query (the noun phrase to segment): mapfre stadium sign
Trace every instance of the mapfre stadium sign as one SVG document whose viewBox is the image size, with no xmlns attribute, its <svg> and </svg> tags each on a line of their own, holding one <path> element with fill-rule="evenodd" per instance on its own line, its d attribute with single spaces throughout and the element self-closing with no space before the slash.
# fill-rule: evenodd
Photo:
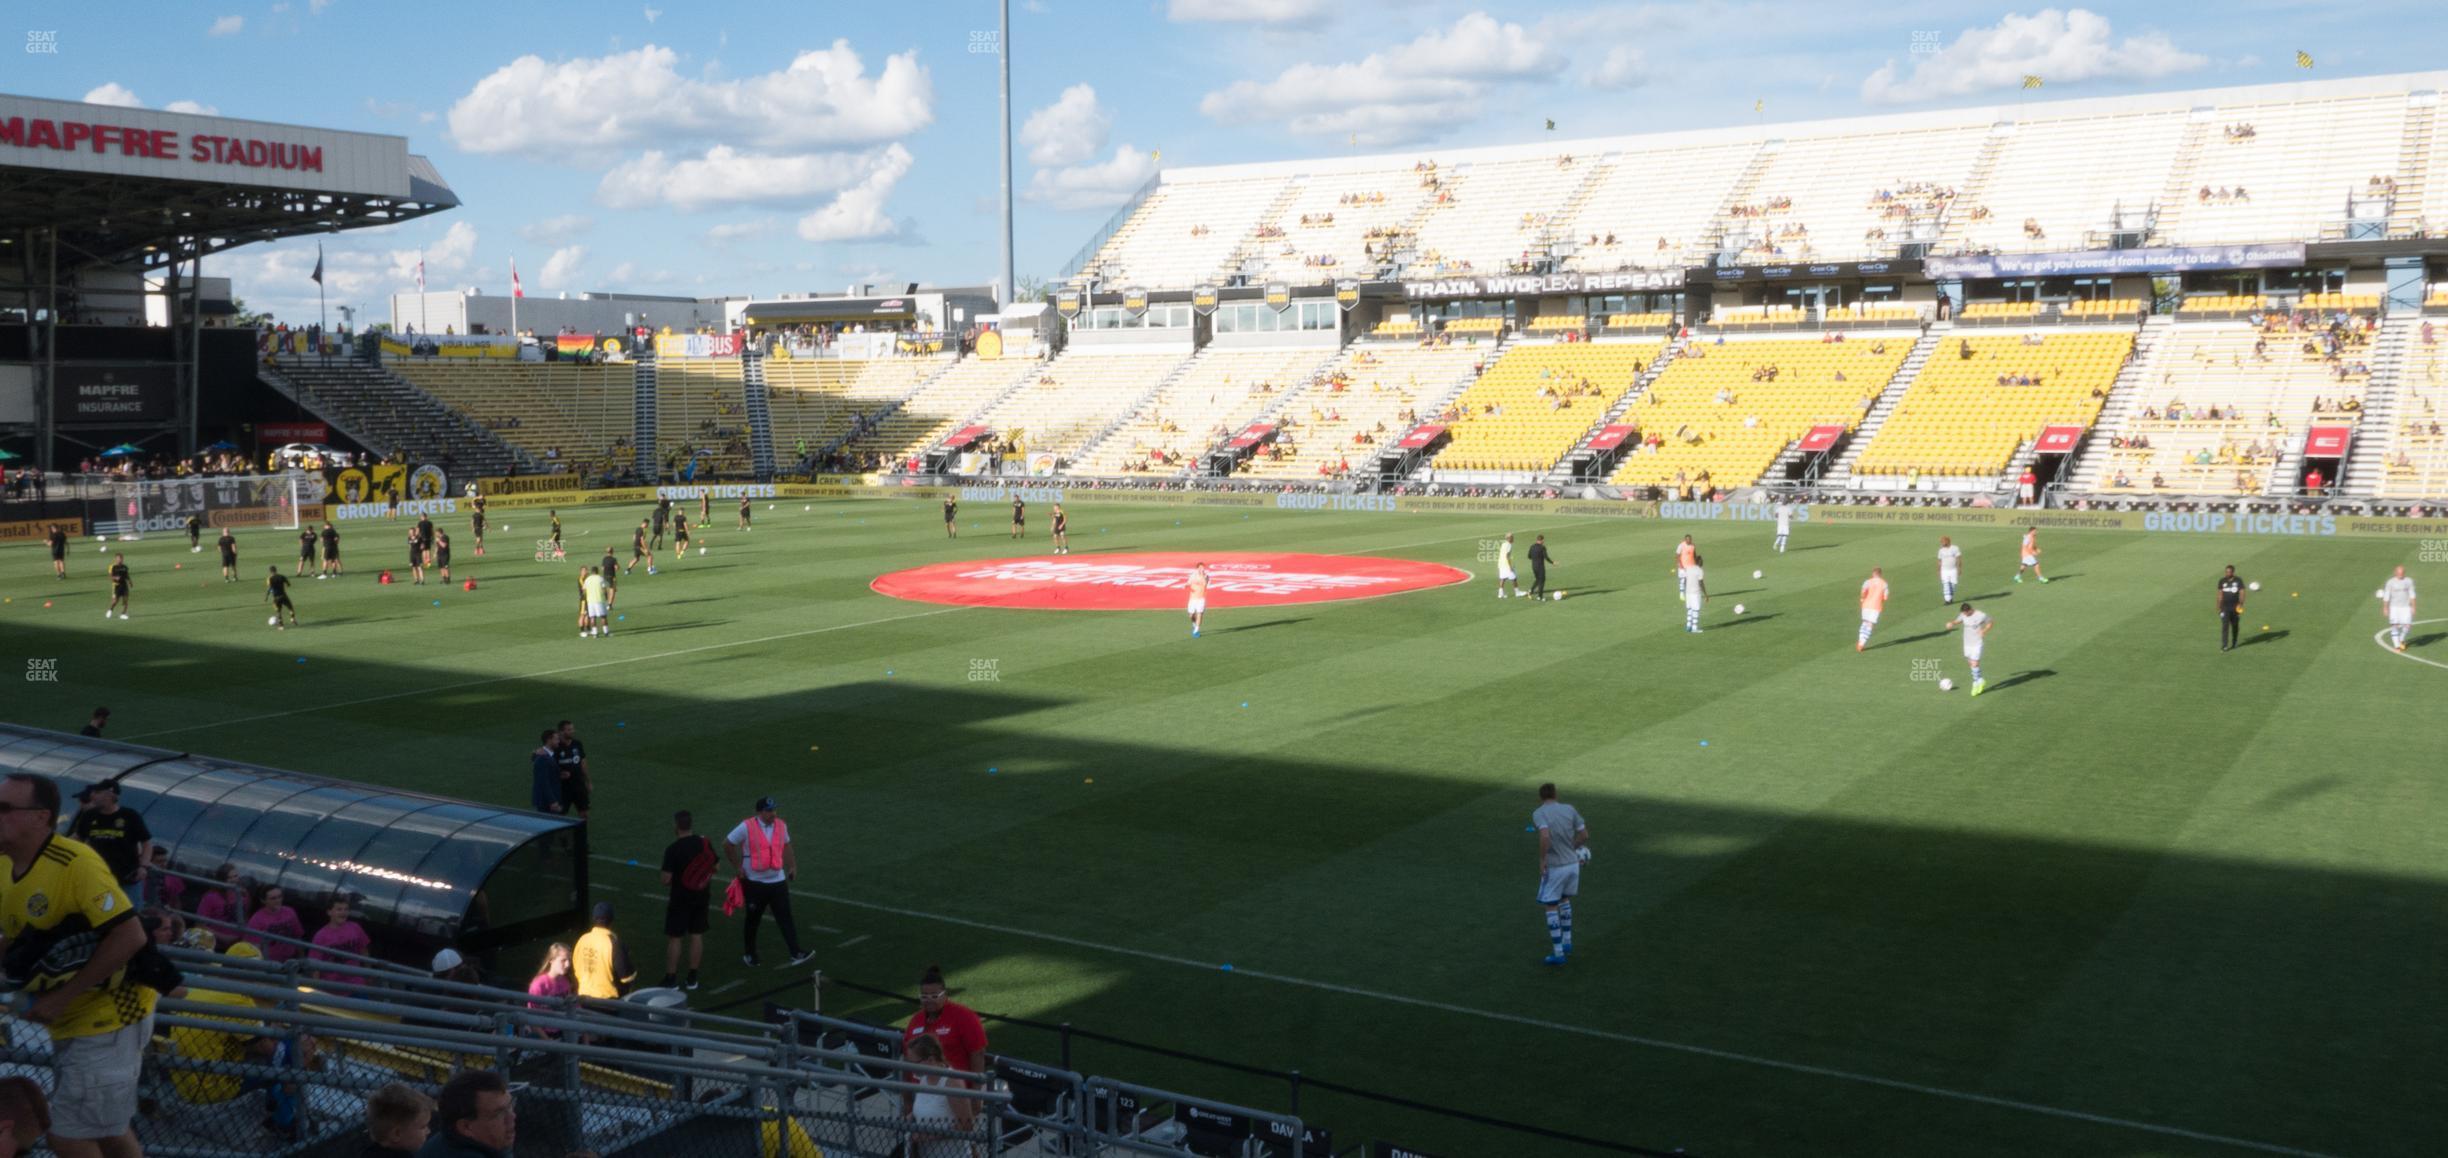
<svg viewBox="0 0 2448 1158">
<path fill-rule="evenodd" d="M 401 197 L 409 193 L 409 162 L 405 138 L 0 94 L 0 166 L 148 178 L 262 186 L 296 190 Z"/>
<path fill-rule="evenodd" d="M 1464 277 L 1402 282 L 1404 296 L 1415 299 L 1534 296 L 1568 294 L 1645 292 L 1679 288 L 1684 284 L 1685 270 L 1673 269 L 1596 274 L 1570 273 L 1536 275 Z"/>
</svg>

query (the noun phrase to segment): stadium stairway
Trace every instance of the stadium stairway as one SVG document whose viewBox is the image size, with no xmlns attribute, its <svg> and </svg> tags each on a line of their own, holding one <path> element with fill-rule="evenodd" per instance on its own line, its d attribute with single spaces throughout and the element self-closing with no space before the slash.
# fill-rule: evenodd
<svg viewBox="0 0 2448 1158">
<path fill-rule="evenodd" d="M 1089 460 L 1102 444 L 1159 396 L 1171 385 L 1190 372 L 1209 351 L 1203 349 L 1196 354 L 1178 363 L 1123 407 L 1119 408 L 1111 419 L 1089 436 L 1066 458 L 1065 467 Z"/>
<path fill-rule="evenodd" d="M 1939 321 L 1931 324 L 1915 342 L 1899 369 L 1865 416 L 1848 437 L 1847 444 L 1824 478 L 1826 485 L 1849 486 L 1854 464 L 1893 412 L 1941 341 L 1954 330 L 1952 321 Z M 1788 447 L 1768 472 L 1771 478 L 1790 468 L 1798 453 L 1794 447 Z"/>
<path fill-rule="evenodd" d="M 2419 237 L 2426 231 L 2425 208 L 2432 150 L 2438 124 L 2437 101 L 2410 105 L 2407 112 L 2398 164 L 2394 172 L 2398 184 L 2388 220 L 2387 236 L 2393 238 Z"/>
<path fill-rule="evenodd" d="M 1984 140 L 1971 168 L 1960 185 L 1958 193 L 1940 212 L 1933 252 L 1944 253 L 1964 252 L 1968 246 L 1966 231 L 1970 222 L 1966 214 L 1956 211 L 1984 204 L 1989 191 L 1990 179 L 2004 150 L 2005 137 L 1993 131 Z"/>
<path fill-rule="evenodd" d="M 1676 355 L 1690 340 L 1678 336 L 1669 340 L 1649 367 L 1636 381 L 1633 387 L 1611 405 L 1589 428 L 1547 475 L 1545 481 L 1551 485 L 1567 485 L 1578 481 L 1582 463 L 1589 459 L 1588 446 L 1606 427 L 1616 423 L 1672 363 Z"/>
<path fill-rule="evenodd" d="M 886 402 L 876 413 L 879 422 L 893 415 L 907 405 L 911 399 L 927 389 L 952 370 L 962 365 L 965 359 L 953 358 L 947 360 L 933 373 L 921 379 L 909 389 Z M 818 452 L 828 454 L 840 449 L 856 436 L 846 431 L 817 447 Z"/>
<path fill-rule="evenodd" d="M 546 466 L 540 459 L 509 444 L 404 379 L 375 364 L 354 360 L 283 355 L 257 367 L 260 379 L 381 457 L 400 455 L 412 462 L 443 463 L 452 478 L 508 475 L 514 465 L 521 471 L 542 472 Z"/>
<path fill-rule="evenodd" d="M 2194 201 L 2193 175 L 2201 157 L 2202 145 L 2208 131 L 2207 118 L 2191 121 L 2171 156 L 2167 179 L 2160 196 L 2152 207 L 2152 227 L 2148 245 L 2171 245 L 2168 239 L 2180 225 L 2186 206 Z"/>
<path fill-rule="evenodd" d="M 2175 320 L 2170 313 L 2156 313 L 2146 320 L 2136 338 L 2136 353 L 2118 377 L 2093 424 L 2074 454 L 2074 460 L 2064 475 L 2066 491 L 2088 493 L 2103 490 L 2099 477 L 2111 456 L 2098 452 L 2100 436 L 2114 434 L 2142 408 L 2142 391 L 2157 378 L 2159 358 Z"/>
<path fill-rule="evenodd" d="M 2399 434 L 2398 412 L 2409 351 L 2423 321 L 2418 311 L 2404 310 L 2388 316 L 2373 344 L 2372 371 L 2346 462 L 2342 465 L 2337 495 L 2367 498 L 2378 496 L 2387 475 L 2387 457 Z"/>
<path fill-rule="evenodd" d="M 1310 180 L 1306 175 L 1297 175 L 1287 182 L 1252 227 L 1250 231 L 1227 257 L 1221 269 L 1213 274 L 1215 281 L 1222 284 L 1251 268 L 1264 266 L 1267 247 L 1275 240 L 1260 235 L 1269 226 L 1280 225 L 1282 217 L 1299 198 Z"/>
<path fill-rule="evenodd" d="M 1733 209 L 1749 200 L 1775 159 L 1776 149 L 1770 145 L 1762 144 L 1720 202 L 1705 235 L 1706 241 L 1703 254 L 1683 254 L 1687 261 L 1703 256 L 1714 258 L 1722 254 L 1729 257 L 1736 255 L 1724 253 L 1729 235 L 1749 228 L 1731 214 Z"/>
<path fill-rule="evenodd" d="M 639 360 L 636 366 L 634 382 L 634 422 L 632 468 L 640 477 L 655 478 L 658 470 L 656 424 L 658 412 L 658 360 L 650 355 Z"/>
<path fill-rule="evenodd" d="M 753 349 L 742 353 L 743 406 L 749 425 L 750 466 L 756 480 L 768 480 L 774 477 L 776 467 L 770 399 L 765 373 L 765 359 Z"/>
<path fill-rule="evenodd" d="M 1600 189 L 1606 185 L 1618 164 L 1620 153 L 1608 152 L 1597 159 L 1588 172 L 1553 216 L 1542 240 L 1549 245 L 1559 241 L 1570 243 L 1578 235 L 1578 219 L 1583 209 Z"/>
</svg>

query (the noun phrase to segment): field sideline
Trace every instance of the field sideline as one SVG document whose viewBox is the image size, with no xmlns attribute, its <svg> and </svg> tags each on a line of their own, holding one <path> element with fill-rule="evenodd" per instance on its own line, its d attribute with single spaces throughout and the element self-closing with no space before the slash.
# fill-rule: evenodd
<svg viewBox="0 0 2448 1158">
<path fill-rule="evenodd" d="M 2043 531 L 2050 585 L 2012 584 L 2014 533 L 1964 530 L 1968 597 L 1993 614 L 1986 695 L 1974 701 L 1933 580 L 1937 528 L 1797 528 L 1791 553 L 1772 555 L 1768 525 L 1074 503 L 1076 559 L 1118 550 L 1272 550 L 1412 557 L 1474 571 L 1472 583 L 1372 600 L 1216 611 L 1196 642 L 1178 613 L 1022 612 L 901 602 L 868 590 L 876 575 L 930 563 L 1044 553 L 1045 510 L 1014 545 L 1000 504 L 963 504 L 961 540 L 947 542 L 934 505 L 892 500 L 758 501 L 751 535 L 716 501 L 707 555 L 624 579 L 613 639 L 575 638 L 573 569 L 626 538 L 642 507 L 568 510 L 568 565 L 530 562 L 543 511 L 496 512 L 492 558 L 475 559 L 463 515 L 438 519 L 479 591 L 374 584 L 401 560 L 399 523 L 343 523 L 349 577 L 293 584 L 304 627 L 276 634 L 259 599 L 266 565 L 293 563 L 294 535 L 245 533 L 238 585 L 175 536 L 130 545 L 136 615 L 99 626 L 108 554 L 74 542 L 60 583 L 39 546 L 0 549 L 0 663 L 56 660 L 57 683 L 27 681 L 0 704 L 7 720 L 73 731 L 97 702 L 114 708 L 113 738 L 520 805 L 536 730 L 575 717 L 598 772 L 593 838 L 599 874 L 651 984 L 662 963 L 653 864 L 676 806 L 723 830 L 771 791 L 801 840 L 800 916 L 828 974 L 904 990 L 938 961 L 972 1004 L 1551 1127 L 1700 1154 L 2399 1154 L 2444 1135 L 2448 894 L 2435 716 L 2448 679 L 2448 630 L 2425 625 L 2404 657 L 2375 645 L 2377 585 L 2399 563 L 2448 608 L 2448 576 L 2407 542 Z M 1573 963 L 1547 970 L 1525 823 L 1540 781 L 1556 780 L 1594 830 Z M 1447 1155 L 1524 1152 L 1476 1128 L 1312 1093 L 1301 1110 L 1346 1143 L 1377 1134 Z M 1078 1069 L 1278 1108 L 1283 1087 L 1111 1047 L 1081 1046 Z M 1497 602 L 1483 541 L 1547 533 L 1563 603 Z M 787 977 L 738 965 L 735 926 L 717 922 L 701 1006 L 750 995 Z M 1673 541 L 1696 534 L 1716 599 L 1688 637 L 1669 573 Z M 2243 649 L 2219 653 L 2211 583 L 2225 563 L 2257 582 Z M 1876 564 L 1896 591 L 1870 652 L 1854 653 L 1855 591 Z M 1049 1038 L 1007 1029 L 997 1046 L 1053 1061 Z M 826 1011 L 884 1017 L 898 1008 L 834 993 Z M 1932 659 L 1958 691 L 1915 678 Z"/>
</svg>

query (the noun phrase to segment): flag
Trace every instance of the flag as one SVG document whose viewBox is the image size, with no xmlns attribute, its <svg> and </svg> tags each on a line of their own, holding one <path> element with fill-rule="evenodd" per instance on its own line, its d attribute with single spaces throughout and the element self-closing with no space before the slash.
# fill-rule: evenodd
<svg viewBox="0 0 2448 1158">
<path fill-rule="evenodd" d="M 2026 90 L 2043 88 L 2044 83 L 2043 78 L 2035 74 L 2026 74 L 2022 79 L 2021 87 Z"/>
<path fill-rule="evenodd" d="M 1556 122 L 1551 118 L 1546 118 L 1544 122 L 1546 131 L 1554 131 L 1556 128 Z"/>
<path fill-rule="evenodd" d="M 1162 155 L 1161 147 L 1151 151 L 1151 162 L 1160 166 Z"/>
<path fill-rule="evenodd" d="M 309 278 L 318 285 L 323 285 L 324 261 L 322 246 L 318 243 L 318 254 L 316 266 Z"/>
<path fill-rule="evenodd" d="M 514 298 L 523 298 L 523 288 L 515 266 L 515 257 L 510 262 L 510 272 L 512 280 Z"/>
<path fill-rule="evenodd" d="M 2296 64 L 2301 68 L 2309 69 L 2314 67 L 2315 63 L 2314 59 L 2308 52 L 2300 50 L 2295 55 Z"/>
<path fill-rule="evenodd" d="M 1755 99 L 1754 106 L 1754 112 L 1757 113 L 1764 111 L 1764 99 Z"/>
</svg>

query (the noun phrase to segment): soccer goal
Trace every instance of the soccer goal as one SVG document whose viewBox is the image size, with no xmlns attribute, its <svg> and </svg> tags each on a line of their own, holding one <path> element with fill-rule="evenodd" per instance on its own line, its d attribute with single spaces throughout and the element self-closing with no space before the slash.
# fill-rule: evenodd
<svg viewBox="0 0 2448 1158">
<path fill-rule="evenodd" d="M 183 533 L 191 516 L 198 519 L 205 528 L 258 528 L 296 531 L 301 526 L 300 477 L 294 474 L 132 481 L 114 485 L 113 519 L 96 522 L 95 533 L 129 539 Z"/>
</svg>

